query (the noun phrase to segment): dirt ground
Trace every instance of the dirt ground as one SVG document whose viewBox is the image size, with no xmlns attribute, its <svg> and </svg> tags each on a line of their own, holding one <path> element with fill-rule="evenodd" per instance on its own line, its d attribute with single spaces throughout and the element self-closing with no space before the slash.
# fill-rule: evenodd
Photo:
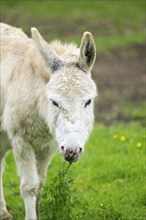
<svg viewBox="0 0 146 220">
<path fill-rule="evenodd" d="M 125 105 L 132 104 L 136 107 L 138 104 L 143 102 L 145 98 L 145 82 L 146 76 L 145 55 L 145 45 L 136 45 L 129 48 L 121 48 L 114 50 L 109 53 L 105 54 L 97 54 L 97 60 L 93 72 L 93 77 L 96 82 L 98 89 L 99 96 L 98 97 L 95 104 L 95 112 L 96 120 L 104 122 L 106 124 L 110 124 L 114 120 L 129 120 L 123 118 L 122 114 L 120 109 Z"/>
</svg>

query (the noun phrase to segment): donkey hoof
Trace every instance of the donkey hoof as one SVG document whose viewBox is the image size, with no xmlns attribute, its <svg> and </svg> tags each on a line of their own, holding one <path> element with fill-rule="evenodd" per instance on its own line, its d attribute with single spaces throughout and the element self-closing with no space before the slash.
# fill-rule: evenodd
<svg viewBox="0 0 146 220">
<path fill-rule="evenodd" d="M 12 220 L 13 218 L 9 212 L 5 210 L 1 210 L 0 216 L 0 220 Z"/>
</svg>

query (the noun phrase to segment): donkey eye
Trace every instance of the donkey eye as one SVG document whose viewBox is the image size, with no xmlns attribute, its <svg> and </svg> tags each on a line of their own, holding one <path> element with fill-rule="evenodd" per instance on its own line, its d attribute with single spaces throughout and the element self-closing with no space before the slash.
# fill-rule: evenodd
<svg viewBox="0 0 146 220">
<path fill-rule="evenodd" d="M 91 100 L 91 99 L 89 99 L 85 104 L 85 109 L 89 104 L 90 106 Z"/>
<path fill-rule="evenodd" d="M 58 103 L 55 101 L 51 99 L 53 105 L 57 107 L 59 107 Z"/>
</svg>

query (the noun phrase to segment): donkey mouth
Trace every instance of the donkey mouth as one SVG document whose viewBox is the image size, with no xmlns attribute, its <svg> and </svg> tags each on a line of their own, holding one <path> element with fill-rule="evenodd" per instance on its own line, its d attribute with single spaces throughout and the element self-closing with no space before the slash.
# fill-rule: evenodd
<svg viewBox="0 0 146 220">
<path fill-rule="evenodd" d="M 78 161 L 79 158 L 78 157 L 73 155 L 74 156 L 64 155 L 64 159 L 67 161 L 72 163 Z"/>
</svg>

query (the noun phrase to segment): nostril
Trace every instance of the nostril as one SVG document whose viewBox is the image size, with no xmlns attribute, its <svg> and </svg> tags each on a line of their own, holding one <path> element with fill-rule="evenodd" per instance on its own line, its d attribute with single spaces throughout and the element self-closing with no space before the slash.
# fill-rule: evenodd
<svg viewBox="0 0 146 220">
<path fill-rule="evenodd" d="M 64 151 L 64 146 L 61 146 L 61 150 Z"/>
<path fill-rule="evenodd" d="M 82 148 L 80 146 L 79 151 L 79 153 L 82 153 Z"/>
</svg>

